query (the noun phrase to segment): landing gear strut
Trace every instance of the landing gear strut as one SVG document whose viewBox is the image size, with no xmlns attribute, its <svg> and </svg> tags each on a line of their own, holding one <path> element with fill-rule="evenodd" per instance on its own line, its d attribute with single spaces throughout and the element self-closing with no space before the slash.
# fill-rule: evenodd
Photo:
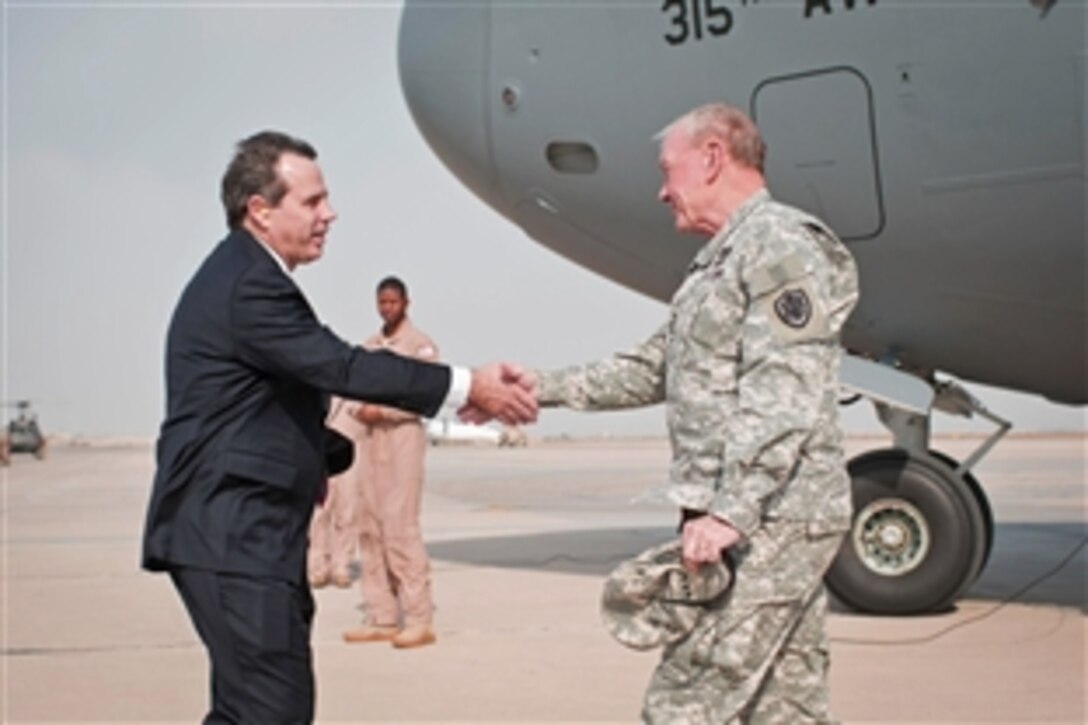
<svg viewBox="0 0 1088 725">
<path fill-rule="evenodd" d="M 874 399 L 880 419 L 893 433 L 896 447 L 864 453 L 849 462 L 854 504 L 853 524 L 826 578 L 827 586 L 842 602 L 859 611 L 881 614 L 909 614 L 946 610 L 976 581 L 985 565 L 993 544 L 993 521 L 990 507 L 981 487 L 969 470 L 1009 430 L 1010 424 L 989 412 L 963 389 L 950 383 L 936 386 L 925 406 L 913 395 L 893 396 L 860 386 L 849 386 L 844 368 L 844 386 Z M 929 448 L 930 406 L 961 415 L 979 414 L 995 423 L 999 429 L 962 463 Z"/>
</svg>

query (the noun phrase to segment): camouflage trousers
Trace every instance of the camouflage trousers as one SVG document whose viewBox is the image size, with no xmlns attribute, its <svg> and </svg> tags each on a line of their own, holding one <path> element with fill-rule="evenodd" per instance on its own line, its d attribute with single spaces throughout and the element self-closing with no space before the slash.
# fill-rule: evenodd
<svg viewBox="0 0 1088 725">
<path fill-rule="evenodd" d="M 706 612 L 688 637 L 668 647 L 653 675 L 646 694 L 642 718 L 648 724 L 721 725 L 725 723 L 830 723 L 827 682 L 829 651 L 825 627 L 827 596 L 821 579 L 838 551 L 842 533 L 811 533 L 805 522 L 766 522 L 752 537 L 747 548 L 733 552 L 736 569 L 733 587 L 720 604 Z"/>
</svg>

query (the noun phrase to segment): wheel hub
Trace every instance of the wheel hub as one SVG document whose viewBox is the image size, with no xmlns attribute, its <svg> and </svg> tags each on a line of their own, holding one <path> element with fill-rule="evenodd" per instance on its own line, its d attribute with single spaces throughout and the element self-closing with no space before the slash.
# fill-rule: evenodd
<svg viewBox="0 0 1088 725">
<path fill-rule="evenodd" d="M 898 551 L 902 550 L 908 539 L 907 533 L 902 525 L 898 522 L 891 522 L 880 527 L 878 534 L 881 543 L 886 549 Z"/>
<path fill-rule="evenodd" d="M 930 544 L 930 531 L 924 516 L 915 506 L 902 499 L 881 499 L 868 504 L 858 515 L 853 528 L 852 538 L 856 554 L 866 567 L 876 573 L 886 576 L 902 576 L 917 568 L 926 557 Z"/>
</svg>

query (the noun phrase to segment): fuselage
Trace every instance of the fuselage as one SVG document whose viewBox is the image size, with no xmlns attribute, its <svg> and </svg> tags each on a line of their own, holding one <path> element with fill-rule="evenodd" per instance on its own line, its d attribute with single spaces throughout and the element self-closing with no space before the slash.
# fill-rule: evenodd
<svg viewBox="0 0 1088 725">
<path fill-rule="evenodd" d="M 822 217 L 847 243 L 859 262 L 863 296 L 843 336 L 848 349 L 927 375 L 936 371 L 1072 403 L 1086 403 L 1086 227 L 1088 132 L 1086 128 L 1086 2 L 1059 2 L 1045 10 L 1029 0 L 928 3 L 827 0 L 675 0 L 647 3 L 478 2 L 445 6 L 406 0 L 399 47 L 402 85 L 413 117 L 431 147 L 464 184 L 537 241 L 603 276 L 658 299 L 668 300 L 703 239 L 677 235 L 667 208 L 657 202 L 656 133 L 672 119 L 702 102 L 725 100 L 752 113 L 768 144 L 767 179 L 772 195 Z"/>
</svg>

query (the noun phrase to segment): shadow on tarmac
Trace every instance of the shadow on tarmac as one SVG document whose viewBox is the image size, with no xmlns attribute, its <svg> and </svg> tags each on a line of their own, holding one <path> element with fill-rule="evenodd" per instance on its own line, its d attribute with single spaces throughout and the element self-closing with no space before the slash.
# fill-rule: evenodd
<svg viewBox="0 0 1088 725">
<path fill-rule="evenodd" d="M 540 532 L 521 535 L 452 540 L 426 544 L 428 553 L 435 559 L 478 566 L 535 570 L 580 574 L 603 577 L 622 561 L 634 556 L 643 550 L 676 536 L 675 530 L 667 527 L 640 527 Z"/>
<path fill-rule="evenodd" d="M 1047 523 L 1004 523 L 995 525 L 994 545 L 987 567 L 966 595 L 970 599 L 1078 608 L 1086 614 L 1085 545 L 1088 541 L 1085 524 L 1065 522 Z M 473 538 L 429 543 L 427 549 L 433 559 L 478 566 L 547 571 L 605 577 L 618 563 L 677 535 L 675 530 L 667 527 L 642 527 L 557 531 L 511 536 Z M 833 611 L 845 612 L 847 608 L 834 604 Z"/>
</svg>

